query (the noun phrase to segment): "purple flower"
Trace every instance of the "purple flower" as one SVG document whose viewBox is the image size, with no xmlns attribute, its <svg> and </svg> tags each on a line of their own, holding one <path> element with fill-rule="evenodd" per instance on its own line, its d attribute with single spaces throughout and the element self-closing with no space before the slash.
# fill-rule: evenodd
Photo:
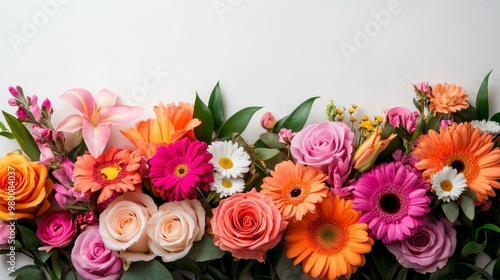
<svg viewBox="0 0 500 280">
<path fill-rule="evenodd" d="M 417 157 L 411 152 L 405 155 L 403 151 L 401 150 L 396 150 L 392 155 L 393 160 L 397 162 L 399 162 L 406 168 L 414 173 L 419 174 L 421 174 L 421 171 L 416 168 L 415 165 L 419 160 L 419 158 Z"/>
<path fill-rule="evenodd" d="M 396 256 L 397 260 L 403 267 L 411 269 L 423 274 L 435 272 L 445 266 L 449 257 L 453 255 L 456 247 L 456 232 L 451 223 L 447 218 L 443 217 L 438 222 L 434 217 L 430 216 L 426 223 L 413 236 L 401 241 L 386 246 L 389 251 Z"/>
<path fill-rule="evenodd" d="M 123 264 L 121 259 L 117 256 L 117 252 L 106 247 L 99 232 L 98 226 L 89 226 L 75 239 L 75 244 L 71 252 L 71 261 L 77 272 L 86 279 L 104 279 L 108 280 L 119 279 L 123 272 Z"/>
<path fill-rule="evenodd" d="M 335 176 L 340 176 L 340 182 L 344 183 L 348 176 L 350 170 L 352 166 L 351 162 L 353 149 L 353 144 L 354 134 L 346 124 L 339 122 L 324 121 L 317 124 L 312 124 L 307 126 L 301 131 L 296 134 L 291 143 L 291 152 L 295 160 L 299 163 L 314 166 L 329 175 L 329 184 L 334 186 Z"/>
<path fill-rule="evenodd" d="M 76 191 L 74 189 L 72 186 L 74 179 L 72 173 L 74 168 L 74 164 L 70 160 L 66 159 L 61 163 L 61 168 L 53 171 L 52 175 L 60 182 L 53 185 L 56 192 L 55 198 L 60 207 L 63 208 L 74 204 L 78 202 L 87 202 L 90 198 L 90 194 Z"/>
<path fill-rule="evenodd" d="M 57 211 L 51 211 L 44 214 L 41 221 L 38 226 L 36 233 L 41 242 L 47 245 L 39 248 L 39 250 L 45 250 L 48 252 L 54 248 L 61 248 L 66 246 L 70 244 L 73 239 L 76 235 L 77 231 L 77 225 L 76 221 L 72 219 L 72 215 L 68 211 L 62 210 Z"/>
<path fill-rule="evenodd" d="M 400 127 L 411 133 L 415 131 L 417 127 L 420 114 L 417 110 L 412 112 L 408 109 L 403 107 L 394 107 L 385 111 L 386 115 L 386 119 L 392 127 Z"/>
</svg>

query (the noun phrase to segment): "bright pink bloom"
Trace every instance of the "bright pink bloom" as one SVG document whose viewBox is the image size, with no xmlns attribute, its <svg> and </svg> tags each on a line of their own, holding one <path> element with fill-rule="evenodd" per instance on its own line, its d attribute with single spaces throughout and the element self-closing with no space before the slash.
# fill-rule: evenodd
<svg viewBox="0 0 500 280">
<path fill-rule="evenodd" d="M 358 181 L 353 184 L 354 188 L 353 195 L 354 209 L 362 212 L 359 222 L 368 224 L 371 236 L 387 244 L 397 241 L 401 241 L 414 234 L 416 229 L 423 224 L 426 219 L 425 214 L 431 211 L 429 205 L 431 198 L 425 194 L 429 190 L 429 186 L 421 176 L 410 171 L 398 162 L 392 162 L 375 166 L 366 172 L 362 173 Z"/>
<path fill-rule="evenodd" d="M 451 223 L 446 217 L 442 217 L 439 222 L 431 215 L 427 221 L 414 235 L 403 240 L 386 246 L 389 251 L 396 256 L 396 258 L 401 265 L 406 268 L 413 269 L 417 272 L 423 274 L 428 273 L 432 273 L 445 266 L 450 256 L 452 256 L 455 250 L 457 241 L 456 236 L 456 232 Z"/>
<path fill-rule="evenodd" d="M 184 138 L 167 146 L 160 146 L 155 154 L 150 160 L 151 168 L 150 177 L 157 191 L 161 194 L 163 199 L 167 198 L 171 201 L 177 201 L 196 198 L 196 186 L 204 190 L 209 190 L 209 183 L 214 182 L 213 174 L 214 166 L 208 161 L 213 157 L 207 150 L 207 144 L 197 140 L 193 142 L 188 138 Z"/>
<path fill-rule="evenodd" d="M 40 121 L 41 117 L 41 112 L 40 108 L 37 103 L 38 101 L 38 97 L 35 95 L 33 95 L 30 99 L 29 97 L 27 98 L 29 105 L 29 110 L 33 115 L 36 121 Z"/>
<path fill-rule="evenodd" d="M 12 98 L 9 98 L 8 100 L 8 104 L 11 106 L 17 106 L 17 102 L 16 99 Z"/>
<path fill-rule="evenodd" d="M 408 109 L 403 107 L 394 107 L 385 111 L 386 117 L 387 122 L 394 127 L 399 127 L 405 129 L 407 132 L 412 133 L 416 130 L 418 123 L 420 114 L 417 110 L 412 112 Z"/>
<path fill-rule="evenodd" d="M 99 220 L 99 218 L 95 213 L 94 211 L 88 211 L 90 212 L 81 213 L 77 214 L 76 219 L 77 224 L 78 224 L 80 229 L 82 230 L 89 226 L 97 224 Z"/>
<path fill-rule="evenodd" d="M 16 230 L 15 225 L 10 225 L 8 221 L 4 221 L 0 220 L 0 248 L 7 246 L 9 241 L 9 237 L 15 237 L 16 233 Z M 11 232 L 12 230 L 12 234 Z"/>
<path fill-rule="evenodd" d="M 37 160 L 37 164 L 45 165 L 49 167 L 54 159 L 54 154 L 51 148 L 48 144 L 38 144 L 38 146 L 40 150 L 40 156 L 38 162 Z"/>
<path fill-rule="evenodd" d="M 41 221 L 38 226 L 36 234 L 42 243 L 48 245 L 39 248 L 39 250 L 45 250 L 48 252 L 54 248 L 62 248 L 70 244 L 73 239 L 76 235 L 77 231 L 77 224 L 75 220 L 73 220 L 71 213 L 67 211 L 63 210 L 57 211 L 51 211 L 44 214 Z"/>
<path fill-rule="evenodd" d="M 73 205 L 78 202 L 87 202 L 90 198 L 90 193 L 79 192 L 74 190 L 73 185 L 74 178 L 72 174 L 74 168 L 74 164 L 70 160 L 66 159 L 61 163 L 61 168 L 53 171 L 52 175 L 60 182 L 53 185 L 56 192 L 54 196 L 58 204 L 62 209 L 70 205 Z"/>
<path fill-rule="evenodd" d="M 106 247 L 99 232 L 98 226 L 88 226 L 76 239 L 75 244 L 71 252 L 71 260 L 74 267 L 78 273 L 86 279 L 95 279 L 112 280 L 119 279 L 123 272 L 123 264 L 116 251 L 111 250 Z"/>
<path fill-rule="evenodd" d="M 100 156 L 104 150 L 107 143 L 110 137 L 110 126 L 116 124 L 124 124 L 134 119 L 143 113 L 144 109 L 136 106 L 115 105 L 117 96 L 108 90 L 104 89 L 99 92 L 95 99 L 86 89 L 72 89 L 65 92 L 60 98 L 74 106 L 81 114 L 70 115 L 64 118 L 58 125 L 56 131 L 74 132 L 80 129 L 83 129 L 83 138 L 91 155 L 96 158 Z"/>
<path fill-rule="evenodd" d="M 22 106 L 18 106 L 20 107 L 16 110 L 15 114 L 16 116 L 19 120 L 22 120 L 28 117 L 27 116 L 27 115 L 23 107 Z"/>
<path fill-rule="evenodd" d="M 453 120 L 451 119 L 441 119 L 440 122 L 440 128 L 445 129 L 452 125 L 453 124 Z"/>
<path fill-rule="evenodd" d="M 352 166 L 351 162 L 353 149 L 354 134 L 346 124 L 339 122 L 324 121 L 317 124 L 312 124 L 307 126 L 302 130 L 296 134 L 291 143 L 290 150 L 295 160 L 299 163 L 312 166 L 321 170 L 329 176 L 328 184 L 333 185 L 335 176 L 340 176 L 340 183 L 344 183 L 347 178 Z"/>
<path fill-rule="evenodd" d="M 17 89 L 11 86 L 8 88 L 13 97 L 18 97 L 20 95 Z"/>
<path fill-rule="evenodd" d="M 211 220 L 211 224 L 214 235 L 214 244 L 223 250 L 231 252 L 235 258 L 244 259 L 255 259 L 260 262 L 264 262 L 264 256 L 266 251 L 274 247 L 280 242 L 288 223 L 281 215 L 280 212 L 271 199 L 254 190 L 247 193 L 237 193 L 228 198 L 222 200 L 217 208 L 213 209 L 213 217 Z"/>
<path fill-rule="evenodd" d="M 279 131 L 278 135 L 279 137 L 279 141 L 283 143 L 290 143 L 295 135 L 296 135 L 296 133 L 289 129 L 283 128 Z"/>
<path fill-rule="evenodd" d="M 430 92 L 430 87 L 428 82 L 420 82 L 416 84 L 414 84 L 415 89 L 416 89 L 422 93 L 422 94 L 426 94 Z"/>
</svg>

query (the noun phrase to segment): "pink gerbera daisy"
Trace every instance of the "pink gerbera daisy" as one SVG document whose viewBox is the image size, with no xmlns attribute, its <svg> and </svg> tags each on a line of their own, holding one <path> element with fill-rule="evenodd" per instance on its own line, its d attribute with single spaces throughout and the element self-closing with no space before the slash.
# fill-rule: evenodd
<svg viewBox="0 0 500 280">
<path fill-rule="evenodd" d="M 430 210 L 429 204 L 431 200 L 426 194 L 429 189 L 429 185 L 419 176 L 406 168 L 400 162 L 392 162 L 379 165 L 362 174 L 356 183 L 354 183 L 353 200 L 354 204 L 353 209 L 363 212 L 359 222 L 368 224 L 372 237 L 381 240 L 384 244 L 389 244 L 395 241 L 400 241 L 414 234 L 414 230 L 423 224 L 426 215 Z"/>
<path fill-rule="evenodd" d="M 169 201 L 177 201 L 196 198 L 196 186 L 204 190 L 208 191 L 209 187 L 209 183 L 213 182 L 213 174 L 214 166 L 209 161 L 213 156 L 207 152 L 207 144 L 203 142 L 197 141 L 192 142 L 188 137 L 165 146 L 158 147 L 157 153 L 150 159 L 151 169 L 150 176 L 157 192 L 161 193 L 163 199 L 168 198 Z"/>
</svg>

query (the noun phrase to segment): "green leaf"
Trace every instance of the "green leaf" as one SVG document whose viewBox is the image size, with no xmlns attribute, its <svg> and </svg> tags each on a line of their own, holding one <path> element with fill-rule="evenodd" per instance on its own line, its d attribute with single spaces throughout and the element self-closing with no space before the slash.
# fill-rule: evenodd
<svg viewBox="0 0 500 280">
<path fill-rule="evenodd" d="M 59 256 L 59 251 L 57 250 L 53 250 L 51 259 L 52 267 L 53 272 L 54 272 L 58 279 L 61 279 L 62 271 L 62 263 Z"/>
<path fill-rule="evenodd" d="M 16 138 L 14 136 L 11 132 L 5 131 L 0 131 L 0 136 L 3 136 L 4 137 L 12 140 Z"/>
<path fill-rule="evenodd" d="M 130 266 L 124 273 L 121 278 L 123 280 L 133 280 L 137 279 L 146 280 L 155 280 L 159 279 L 172 280 L 174 279 L 168 270 L 158 261 L 153 259 L 153 260 L 147 262 L 141 261 L 137 262 L 133 262 Z"/>
<path fill-rule="evenodd" d="M 500 112 L 495 113 L 493 116 L 492 116 L 490 120 L 495 121 L 499 123 L 500 123 Z"/>
<path fill-rule="evenodd" d="M 7 131 L 7 129 L 5 125 L 1 122 L 0 123 L 0 130 L 5 131 Z"/>
<path fill-rule="evenodd" d="M 33 161 L 39 161 L 40 151 L 38 147 L 34 141 L 33 137 L 26 127 L 15 117 L 3 111 L 2 111 L 6 121 L 10 128 L 10 130 L 19 144 L 21 148 L 28 157 Z"/>
<path fill-rule="evenodd" d="M 213 279 L 228 280 L 230 279 L 220 271 L 212 266 L 208 265 L 207 270 L 208 268 L 209 273 L 215 278 Z"/>
<path fill-rule="evenodd" d="M 219 83 L 218 81 L 212 92 L 209 99 L 208 106 L 212 114 L 214 121 L 214 128 L 216 132 L 221 126 L 224 120 L 224 109 L 221 92 L 220 89 Z"/>
<path fill-rule="evenodd" d="M 459 209 L 458 205 L 454 202 L 449 202 L 451 203 L 445 203 L 441 204 L 443 211 L 448 219 L 449 220 L 453 223 L 454 222 L 455 222 L 458 217 L 459 213 Z"/>
<path fill-rule="evenodd" d="M 489 77 L 492 71 L 492 69 L 486 76 L 483 80 L 478 92 L 476 100 L 476 106 L 477 110 L 478 120 L 485 120 L 488 118 L 489 114 L 489 110 L 488 91 L 488 83 Z"/>
<path fill-rule="evenodd" d="M 255 155 L 258 160 L 265 160 L 263 161 L 270 159 L 278 154 L 280 151 L 276 149 L 260 148 L 256 148 L 255 151 Z"/>
<path fill-rule="evenodd" d="M 451 279 L 455 271 L 457 262 L 456 263 L 456 258 L 457 257 L 453 256 L 448 259 L 448 260 L 445 266 L 435 272 L 430 274 L 430 276 L 429 280 L 444 280 Z"/>
<path fill-rule="evenodd" d="M 385 275 L 386 271 L 390 268 L 390 265 L 394 257 L 390 254 L 382 243 L 376 242 L 374 245 L 370 254 L 373 261 L 378 271 L 381 275 Z M 376 275 L 371 275 L 374 276 Z"/>
<path fill-rule="evenodd" d="M 462 249 L 461 255 L 464 257 L 465 257 L 472 254 L 476 254 L 482 251 L 483 251 L 486 246 L 486 241 L 481 244 L 471 241 L 473 242 L 468 242 Z"/>
<path fill-rule="evenodd" d="M 395 262 L 387 271 L 383 279 L 394 279 L 394 275 L 395 276 L 398 269 L 402 267 L 401 266 L 398 262 Z"/>
<path fill-rule="evenodd" d="M 470 198 L 470 197 L 463 195 L 465 196 L 461 196 L 460 201 L 460 207 L 463 211 L 467 218 L 468 218 L 471 220 L 475 219 L 474 218 L 475 212 L 475 205 L 473 199 Z"/>
<path fill-rule="evenodd" d="M 270 148 L 278 149 L 282 149 L 286 147 L 285 146 L 281 141 L 280 143 L 278 134 L 274 133 L 262 133 L 261 135 L 260 133 L 259 139 L 263 142 Z"/>
<path fill-rule="evenodd" d="M 199 97 L 196 92 L 196 97 L 194 105 L 193 114 L 193 118 L 198 118 L 202 123 L 198 126 L 194 128 L 194 133 L 197 139 L 206 143 L 209 144 L 211 143 L 214 126 L 214 118 L 209 108 L 205 104 Z"/>
<path fill-rule="evenodd" d="M 21 235 L 22 243 L 26 248 L 33 250 L 38 250 L 39 240 L 35 233 L 29 229 L 23 226 L 17 224 L 17 228 Z"/>
<path fill-rule="evenodd" d="M 192 247 L 187 255 L 188 258 L 196 262 L 203 262 L 222 258 L 224 256 L 225 252 L 218 247 L 214 245 L 213 238 L 206 235 L 204 235 L 200 241 L 194 242 Z"/>
<path fill-rule="evenodd" d="M 500 279 L 500 258 L 498 258 L 495 263 L 494 267 L 493 268 L 492 274 L 493 278 L 498 279 Z"/>
<path fill-rule="evenodd" d="M 478 197 L 477 196 L 476 192 L 471 189 L 467 188 L 462 194 L 466 196 L 467 196 L 473 200 L 474 200 Z"/>
<path fill-rule="evenodd" d="M 492 230 L 498 233 L 500 233 L 500 228 L 497 226 L 493 224 L 490 224 L 488 223 L 474 229 L 472 234 L 474 242 L 475 241 L 479 240 L 478 239 L 479 234 L 482 229 L 487 229 Z"/>
<path fill-rule="evenodd" d="M 26 265 L 28 266 L 24 266 L 9 274 L 10 277 L 15 277 L 15 280 L 27 280 L 42 279 L 46 279 L 45 275 L 41 269 L 34 265 Z"/>
<path fill-rule="evenodd" d="M 273 127 L 273 132 L 275 133 L 279 133 L 279 132 L 283 126 L 284 122 L 291 116 L 289 115 L 288 115 L 284 117 L 277 121 L 277 122 L 274 128 Z"/>
<path fill-rule="evenodd" d="M 38 258 L 44 263 L 50 258 L 53 253 L 46 252 L 45 250 L 40 250 L 42 251 L 37 251 L 33 252 L 36 256 Z M 56 252 L 58 250 L 53 250 L 53 252 Z"/>
<path fill-rule="evenodd" d="M 275 127 L 273 131 L 278 133 L 281 128 L 285 128 L 290 129 L 295 132 L 300 131 L 304 126 L 309 116 L 310 111 L 314 102 L 318 97 L 312 97 L 305 101 L 296 108 L 286 119 L 283 123 L 278 122 Z"/>
<path fill-rule="evenodd" d="M 409 269 L 405 268 L 402 268 L 398 274 L 397 279 L 398 280 L 406 280 L 407 278 L 407 270 Z"/>
<path fill-rule="evenodd" d="M 484 270 L 474 265 L 467 263 L 462 262 L 457 264 L 462 265 L 464 265 L 468 267 L 474 271 L 480 274 L 488 280 L 494 280 L 494 278 L 488 273 Z"/>
<path fill-rule="evenodd" d="M 228 120 L 222 124 L 218 134 L 218 138 L 228 140 L 232 139 L 234 133 L 238 134 L 238 135 L 242 133 L 245 129 L 250 121 L 252 117 L 256 112 L 263 107 L 247 107 L 237 112 L 232 116 Z"/>
<path fill-rule="evenodd" d="M 469 107 L 467 109 L 459 111 L 453 114 L 453 121 L 457 122 L 458 123 L 467 122 L 478 119 L 478 110 L 473 106 L 469 103 Z"/>
<path fill-rule="evenodd" d="M 476 280 L 481 279 L 482 276 L 478 273 L 475 273 L 473 274 L 466 279 L 467 280 Z"/>
<path fill-rule="evenodd" d="M 66 275 L 65 273 L 64 280 L 86 280 L 76 271 L 69 271 Z"/>
</svg>

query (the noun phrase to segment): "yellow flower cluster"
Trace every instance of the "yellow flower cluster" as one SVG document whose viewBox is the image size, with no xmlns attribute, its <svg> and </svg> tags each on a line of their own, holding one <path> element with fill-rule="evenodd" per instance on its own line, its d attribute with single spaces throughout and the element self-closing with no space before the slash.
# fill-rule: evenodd
<svg viewBox="0 0 500 280">
<path fill-rule="evenodd" d="M 372 132 L 374 132 L 381 123 L 383 122 L 384 118 L 383 116 L 374 116 L 374 121 L 370 120 L 368 116 L 364 115 L 363 114 L 362 120 L 359 125 L 358 129 L 362 135 L 366 138 L 370 136 Z"/>
</svg>

